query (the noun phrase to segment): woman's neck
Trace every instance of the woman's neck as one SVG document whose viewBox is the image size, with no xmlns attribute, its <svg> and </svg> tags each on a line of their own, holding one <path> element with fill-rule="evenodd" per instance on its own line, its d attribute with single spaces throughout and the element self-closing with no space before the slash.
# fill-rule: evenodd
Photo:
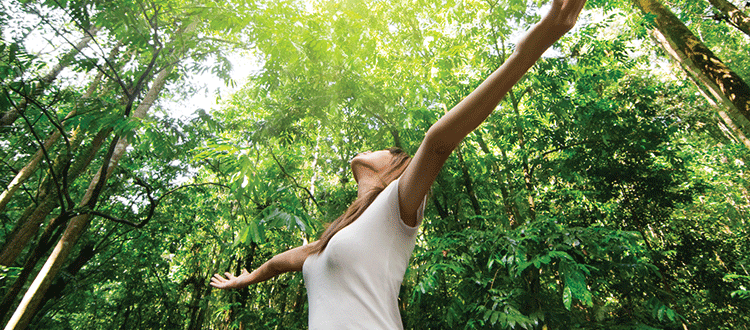
<svg viewBox="0 0 750 330">
<path fill-rule="evenodd" d="M 382 184 L 382 180 L 376 175 L 373 173 L 370 175 L 364 175 L 360 177 L 357 183 L 358 185 L 358 194 L 357 198 L 363 197 L 367 193 L 375 189 Z"/>
</svg>

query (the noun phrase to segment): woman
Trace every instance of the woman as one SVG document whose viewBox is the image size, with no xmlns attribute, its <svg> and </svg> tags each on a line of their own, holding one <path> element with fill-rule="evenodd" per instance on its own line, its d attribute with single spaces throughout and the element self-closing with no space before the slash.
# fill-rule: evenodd
<svg viewBox="0 0 750 330">
<path fill-rule="evenodd" d="M 210 284 L 219 289 L 242 288 L 289 271 L 302 271 L 308 292 L 310 329 L 402 329 L 402 324 L 397 305 L 398 291 L 414 246 L 417 229 L 421 221 L 425 197 L 447 158 L 465 137 L 488 117 L 505 95 L 551 45 L 573 27 L 586 0 L 554 0 L 551 9 L 540 22 L 531 28 L 518 44 L 513 54 L 477 88 L 429 129 L 415 156 L 411 159 L 398 149 L 384 150 L 359 154 L 351 161 L 351 168 L 358 186 L 358 197 L 345 213 L 331 224 L 318 241 L 278 254 L 250 274 L 245 269 L 238 277 L 226 272 L 226 278 L 215 274 Z"/>
</svg>

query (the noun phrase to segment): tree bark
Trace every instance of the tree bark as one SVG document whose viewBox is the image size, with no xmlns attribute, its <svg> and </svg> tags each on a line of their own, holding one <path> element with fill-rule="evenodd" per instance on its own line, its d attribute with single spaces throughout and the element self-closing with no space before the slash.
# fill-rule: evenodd
<svg viewBox="0 0 750 330">
<path fill-rule="evenodd" d="M 646 15 L 654 17 L 654 24 L 656 29 L 663 38 L 663 46 L 668 47 L 672 56 L 680 59 L 680 64 L 687 69 L 689 75 L 695 75 L 710 93 L 725 106 L 728 114 L 733 120 L 734 125 L 746 136 L 750 135 L 750 87 L 744 82 L 740 76 L 730 69 L 666 7 L 657 0 L 633 0 L 634 4 Z"/>
<path fill-rule="evenodd" d="M 750 17 L 730 2 L 726 0 L 708 0 L 713 6 L 724 14 L 729 23 L 750 37 Z"/>
<path fill-rule="evenodd" d="M 49 150 L 61 135 L 61 133 L 56 130 L 45 142 L 42 146 L 25 166 L 20 170 L 18 172 L 6 189 L 0 195 L 0 212 L 2 212 L 10 201 L 12 196 L 35 171 L 42 160 L 44 156 L 43 150 Z"/>
<path fill-rule="evenodd" d="M 82 279 L 78 275 L 78 274 L 84 265 L 88 263 L 99 252 L 95 249 L 93 244 L 88 244 L 83 247 L 77 257 L 64 269 L 65 276 L 56 277 L 53 283 L 45 294 L 39 306 L 42 308 L 38 314 L 42 316 L 49 312 L 54 307 L 54 303 L 48 303 L 52 300 L 62 297 L 65 289 L 69 284 Z M 39 325 L 42 321 L 38 316 L 30 327 L 36 329 L 40 328 Z"/>
<path fill-rule="evenodd" d="M 21 272 L 10 289 L 6 292 L 0 305 L 0 320 L 5 321 L 7 312 L 11 310 L 12 303 L 14 302 L 28 278 L 32 273 L 38 262 L 51 247 L 53 242 L 57 239 L 62 231 L 56 229 L 62 226 L 68 219 L 62 215 L 53 220 L 45 229 L 45 231 L 38 241 L 36 246 L 24 265 Z"/>
<path fill-rule="evenodd" d="M 14 230 L 0 252 L 0 265 L 12 266 L 18 257 L 32 238 L 36 235 L 41 225 L 51 211 L 57 207 L 57 200 L 51 196 L 47 196 L 42 203 L 37 206 L 26 221 Z"/>
<path fill-rule="evenodd" d="M 673 48 L 664 35 L 658 30 L 652 30 L 651 34 L 656 43 L 676 62 L 677 62 L 690 79 L 697 87 L 700 93 L 715 110 L 725 125 L 731 135 L 730 139 L 741 143 L 750 149 L 750 140 L 736 122 L 748 122 L 744 117 L 733 116 L 725 110 L 734 106 L 728 99 L 714 98 L 719 95 L 715 91 L 719 89 L 716 85 L 709 81 L 703 80 L 699 70 L 693 66 L 688 65 L 689 61 L 684 53 L 677 49 Z"/>
<path fill-rule="evenodd" d="M 3 244 L 3 248 L 0 254 L 0 265 L 11 265 L 16 259 L 29 241 L 36 233 L 48 214 L 57 206 L 57 194 L 43 190 L 38 193 L 38 198 L 43 201 L 37 205 L 36 209 L 25 212 L 15 225 L 12 233 Z M 37 168 L 43 157 L 44 151 L 49 149 L 62 135 L 57 129 L 47 140 L 44 145 L 44 149 L 40 148 L 32 159 L 16 176 L 0 197 L 0 211 L 4 210 L 13 195 L 33 173 Z M 67 182 L 73 182 L 89 165 L 105 140 L 111 134 L 111 128 L 99 132 L 93 139 L 86 150 L 82 153 L 68 171 Z M 99 72 L 84 94 L 84 98 L 92 97 L 96 91 L 103 75 Z M 85 135 L 79 132 L 73 134 L 74 137 L 71 142 L 72 151 L 77 149 Z M 59 156 L 55 162 L 60 168 L 72 159 L 70 153 Z M 113 61 L 119 52 L 119 44 L 110 52 L 109 61 Z M 70 118 L 76 114 L 78 110 L 74 109 L 66 118 Z"/>
</svg>

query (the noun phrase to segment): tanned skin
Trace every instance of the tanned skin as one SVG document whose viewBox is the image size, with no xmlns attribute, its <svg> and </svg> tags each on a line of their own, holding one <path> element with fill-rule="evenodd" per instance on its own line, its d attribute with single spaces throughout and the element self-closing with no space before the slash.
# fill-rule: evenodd
<svg viewBox="0 0 750 330">
<path fill-rule="evenodd" d="M 405 224 L 414 227 L 417 223 L 417 213 L 426 195 L 448 157 L 467 135 L 479 126 L 494 110 L 501 100 L 545 52 L 550 47 L 574 26 L 586 0 L 553 0 L 551 9 L 540 22 L 533 26 L 518 43 L 514 52 L 508 59 L 469 95 L 431 126 L 415 155 L 399 180 L 399 204 L 401 217 Z M 305 260 L 312 253 L 317 242 L 292 249 L 277 255 L 252 272 L 244 270 L 238 277 L 226 272 L 226 278 L 218 274 L 212 277 L 211 286 L 221 289 L 236 289 L 267 280 L 280 274 L 291 271 L 301 271 Z M 378 173 L 388 161 L 388 153 L 374 152 L 359 154 L 352 162 L 352 169 L 357 179 L 359 192 L 368 191 L 375 185 L 380 184 Z"/>
</svg>

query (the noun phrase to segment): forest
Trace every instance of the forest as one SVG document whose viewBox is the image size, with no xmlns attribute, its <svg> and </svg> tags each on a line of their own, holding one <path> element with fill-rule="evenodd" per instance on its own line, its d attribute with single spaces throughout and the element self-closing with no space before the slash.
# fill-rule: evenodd
<svg viewBox="0 0 750 330">
<path fill-rule="evenodd" d="M 275 254 L 316 240 L 327 224 L 340 215 L 358 194 L 348 163 L 359 152 L 398 146 L 413 155 L 431 125 L 509 57 L 518 39 L 549 7 L 550 0 L 0 0 L 0 321 L 7 329 L 307 329 L 307 295 L 301 273 L 289 273 L 243 290 L 217 290 L 208 285 L 213 274 L 256 268 Z M 399 305 L 405 329 L 750 329 L 750 174 L 745 174 L 750 157 L 750 4 L 744 0 L 589 0 L 575 28 L 549 50 L 503 100 L 493 114 L 454 151 L 431 189 L 415 249 L 400 290 Z M 208 106 L 191 102 L 197 95 L 212 100 Z"/>
</svg>

